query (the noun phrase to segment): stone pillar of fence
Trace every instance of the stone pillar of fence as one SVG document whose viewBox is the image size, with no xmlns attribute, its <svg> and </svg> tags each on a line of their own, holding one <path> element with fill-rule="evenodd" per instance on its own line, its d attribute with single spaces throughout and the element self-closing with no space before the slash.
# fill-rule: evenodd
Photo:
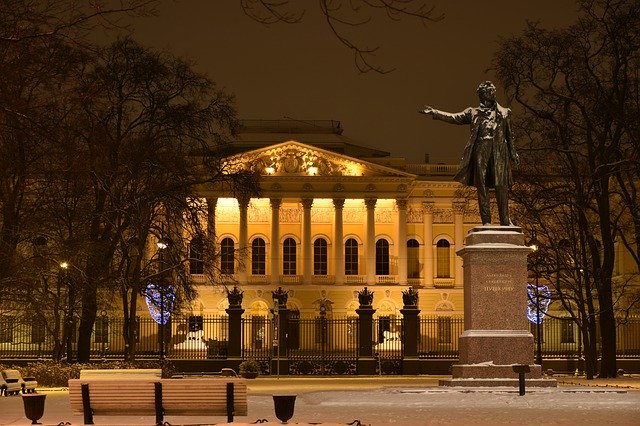
<svg viewBox="0 0 640 426">
<path fill-rule="evenodd" d="M 373 293 L 365 287 L 362 291 L 358 292 L 358 296 L 360 305 L 356 312 L 359 317 L 358 358 L 357 373 L 360 375 L 374 375 L 376 372 L 377 361 L 373 353 L 373 315 L 375 311 L 372 306 L 373 298 Z"/>
<path fill-rule="evenodd" d="M 421 373 L 418 357 L 419 315 L 420 311 L 417 306 L 418 302 L 418 292 L 409 287 L 409 290 L 403 292 L 403 309 L 399 310 L 403 317 L 402 329 L 403 357 L 402 370 L 403 374 L 409 374 L 413 375 Z"/>
<path fill-rule="evenodd" d="M 227 357 L 230 358 L 242 358 L 242 315 L 245 311 L 242 307 L 243 292 L 238 290 L 235 286 L 232 291 L 227 290 L 227 296 L 229 303 L 229 307 L 226 311 L 228 315 L 228 344 Z"/>
</svg>

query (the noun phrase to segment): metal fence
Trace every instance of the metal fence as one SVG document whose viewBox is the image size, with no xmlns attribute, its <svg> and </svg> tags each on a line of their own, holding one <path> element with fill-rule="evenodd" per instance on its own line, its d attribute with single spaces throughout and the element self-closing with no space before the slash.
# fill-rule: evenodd
<svg viewBox="0 0 640 426">
<path fill-rule="evenodd" d="M 160 325 L 149 318 L 138 318 L 135 327 L 137 358 L 204 359 L 227 358 L 229 324 L 227 316 L 173 316 L 168 324 Z M 339 375 L 341 371 L 352 371 L 358 357 L 359 317 L 319 317 L 313 318 L 290 318 L 287 332 L 288 342 L 286 356 L 292 361 L 295 371 L 332 371 Z M 54 340 L 46 326 L 30 320 L 0 315 L 0 360 L 16 358 L 44 359 L 51 358 L 54 348 Z M 458 355 L 458 339 L 464 328 L 464 319 L 459 316 L 423 316 L 419 317 L 418 352 L 419 358 L 455 359 Z M 573 358 L 585 353 L 578 327 L 569 319 L 559 319 L 546 317 L 540 327 L 542 357 L 550 358 Z M 274 351 L 274 325 L 271 316 L 247 316 L 242 319 L 242 358 L 255 358 L 266 365 L 277 355 Z M 94 327 L 91 345 L 91 357 L 97 359 L 103 358 L 122 359 L 126 348 L 123 333 L 124 321 L 120 318 L 99 316 Z M 381 316 L 373 320 L 372 352 L 382 360 L 395 361 L 403 358 L 403 335 L 402 318 Z M 617 326 L 617 358 L 640 358 L 640 316 L 633 316 Z M 530 325 L 535 340 L 538 334 L 537 325 Z"/>
<path fill-rule="evenodd" d="M 421 316 L 419 325 L 418 355 L 422 358 L 457 358 L 458 354 L 458 339 L 464 330 L 464 318 L 460 316 Z"/>
<path fill-rule="evenodd" d="M 288 339 L 287 356 L 290 361 L 290 374 L 355 374 L 358 356 L 358 317 L 336 317 L 328 318 L 324 315 L 314 318 L 293 318 L 288 321 Z"/>
</svg>

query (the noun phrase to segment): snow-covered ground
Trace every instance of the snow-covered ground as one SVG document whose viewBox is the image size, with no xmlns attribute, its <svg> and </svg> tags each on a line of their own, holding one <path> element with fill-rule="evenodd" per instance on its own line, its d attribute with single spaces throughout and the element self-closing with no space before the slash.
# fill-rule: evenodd
<svg viewBox="0 0 640 426">
<path fill-rule="evenodd" d="M 235 418 L 236 422 L 252 423 L 259 419 L 267 419 L 276 423 L 271 395 L 278 393 L 298 393 L 294 416 L 289 423 L 349 423 L 356 419 L 367 425 L 519 425 L 621 425 L 640 426 L 640 389 L 637 382 L 621 381 L 600 382 L 600 387 L 577 386 L 580 381 L 553 389 L 545 388 L 527 389 L 525 396 L 519 396 L 517 388 L 499 388 L 450 389 L 433 386 L 436 379 L 331 378 L 283 378 L 263 377 L 249 383 L 249 416 Z M 67 422 L 82 424 L 82 416 L 72 414 L 69 408 L 67 391 L 60 390 L 42 390 L 47 396 L 43 423 L 51 425 Z M 24 417 L 21 397 L 1 397 L 0 402 L 0 425 L 25 425 L 31 423 Z M 154 417 L 115 417 L 95 416 L 96 425 L 153 424 Z M 164 419 L 173 424 L 220 424 L 227 420 L 223 417 L 168 417 Z M 599 383 L 591 381 L 591 385 Z"/>
</svg>

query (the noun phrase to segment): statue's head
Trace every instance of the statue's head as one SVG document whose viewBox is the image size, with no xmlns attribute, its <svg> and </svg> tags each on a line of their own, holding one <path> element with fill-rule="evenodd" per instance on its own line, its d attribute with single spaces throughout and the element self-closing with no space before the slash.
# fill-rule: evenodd
<svg viewBox="0 0 640 426">
<path fill-rule="evenodd" d="M 495 102 L 496 98 L 496 88 L 491 81 L 485 81 L 478 86 L 477 91 L 479 97 L 481 102 L 488 101 Z"/>
</svg>

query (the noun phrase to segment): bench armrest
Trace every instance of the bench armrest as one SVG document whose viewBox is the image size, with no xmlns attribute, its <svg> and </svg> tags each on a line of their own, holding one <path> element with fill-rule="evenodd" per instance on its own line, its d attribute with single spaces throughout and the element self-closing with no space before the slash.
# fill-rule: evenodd
<svg viewBox="0 0 640 426">
<path fill-rule="evenodd" d="M 34 381 L 36 380 L 35 377 L 31 376 L 27 376 L 23 377 L 23 380 L 26 381 Z"/>
</svg>

